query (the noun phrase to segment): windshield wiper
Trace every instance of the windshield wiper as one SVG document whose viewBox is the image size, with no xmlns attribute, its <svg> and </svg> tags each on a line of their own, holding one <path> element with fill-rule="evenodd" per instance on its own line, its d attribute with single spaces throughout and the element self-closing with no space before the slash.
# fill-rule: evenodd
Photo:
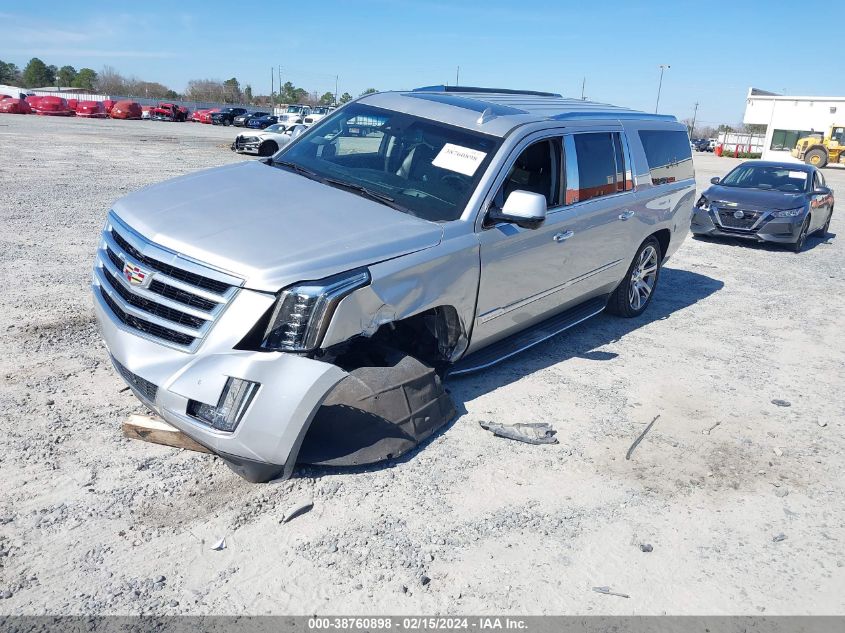
<svg viewBox="0 0 845 633">
<path fill-rule="evenodd" d="M 314 172 L 297 164 L 290 161 L 280 160 L 273 160 L 271 164 L 282 166 L 288 168 L 309 178 L 316 180 L 320 180 L 319 176 Z"/>
<path fill-rule="evenodd" d="M 375 201 L 380 202 L 390 207 L 403 212 L 408 212 L 405 208 L 395 203 L 394 199 L 388 195 L 368 188 L 364 186 L 329 177 L 325 177 L 320 180 L 327 184 L 336 186 L 346 188 Z"/>
</svg>

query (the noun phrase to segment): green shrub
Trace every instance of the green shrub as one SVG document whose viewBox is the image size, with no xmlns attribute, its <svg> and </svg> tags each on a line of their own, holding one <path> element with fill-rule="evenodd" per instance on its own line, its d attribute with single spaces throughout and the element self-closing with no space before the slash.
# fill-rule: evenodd
<svg viewBox="0 0 845 633">
<path fill-rule="evenodd" d="M 753 152 L 741 151 L 737 154 L 732 150 L 723 150 L 722 157 L 732 157 L 747 159 L 757 159 L 761 158 L 761 153 L 757 152 Z"/>
</svg>

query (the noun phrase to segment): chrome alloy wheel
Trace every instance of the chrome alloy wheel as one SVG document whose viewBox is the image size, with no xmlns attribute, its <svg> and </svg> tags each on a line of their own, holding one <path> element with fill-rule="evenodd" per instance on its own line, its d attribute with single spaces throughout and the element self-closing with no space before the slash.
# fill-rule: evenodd
<svg viewBox="0 0 845 633">
<path fill-rule="evenodd" d="M 641 252 L 636 264 L 632 271 L 629 286 L 629 303 L 631 308 L 636 311 L 640 310 L 650 297 L 657 278 L 658 266 L 658 256 L 657 251 L 654 246 L 649 245 Z"/>
</svg>

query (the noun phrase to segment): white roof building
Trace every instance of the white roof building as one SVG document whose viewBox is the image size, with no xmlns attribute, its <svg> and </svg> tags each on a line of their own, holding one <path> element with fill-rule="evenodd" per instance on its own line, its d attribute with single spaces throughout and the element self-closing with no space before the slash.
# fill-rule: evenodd
<svg viewBox="0 0 845 633">
<path fill-rule="evenodd" d="M 845 96 L 838 97 L 818 96 L 795 96 L 783 95 L 754 88 L 749 88 L 743 122 L 747 124 L 762 124 L 767 126 L 762 155 L 763 160 L 799 161 L 790 155 L 798 139 L 813 132 L 826 134 L 832 125 L 845 125 Z"/>
</svg>

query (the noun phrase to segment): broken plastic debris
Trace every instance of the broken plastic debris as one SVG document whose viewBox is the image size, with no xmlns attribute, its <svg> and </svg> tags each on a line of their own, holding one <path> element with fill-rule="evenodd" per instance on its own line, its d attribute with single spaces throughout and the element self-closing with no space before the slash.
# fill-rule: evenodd
<svg viewBox="0 0 845 633">
<path fill-rule="evenodd" d="M 775 536 L 772 539 L 773 542 L 780 542 L 786 539 L 787 537 L 784 533 L 780 533 Z"/>
<path fill-rule="evenodd" d="M 479 423 L 482 428 L 491 432 L 497 436 L 515 440 L 531 444 L 557 444 L 558 440 L 555 436 L 556 430 L 547 423 L 517 423 L 509 425 L 490 422 L 480 421 Z"/>
<path fill-rule="evenodd" d="M 615 592 L 610 590 L 610 587 L 604 586 L 598 587 L 593 587 L 592 590 L 598 593 L 626 598 L 630 598 L 631 597 L 627 594 Z"/>
<path fill-rule="evenodd" d="M 773 404 L 780 407 L 789 407 L 791 406 L 791 402 L 781 399 L 774 399 L 770 401 Z"/>
<path fill-rule="evenodd" d="M 302 514 L 303 514 L 313 508 L 313 502 L 310 498 L 290 507 L 283 516 L 281 522 L 285 523 Z"/>
<path fill-rule="evenodd" d="M 226 544 L 225 537 L 224 537 L 216 543 L 210 548 L 211 550 L 218 551 L 222 550 L 226 548 Z"/>
</svg>

